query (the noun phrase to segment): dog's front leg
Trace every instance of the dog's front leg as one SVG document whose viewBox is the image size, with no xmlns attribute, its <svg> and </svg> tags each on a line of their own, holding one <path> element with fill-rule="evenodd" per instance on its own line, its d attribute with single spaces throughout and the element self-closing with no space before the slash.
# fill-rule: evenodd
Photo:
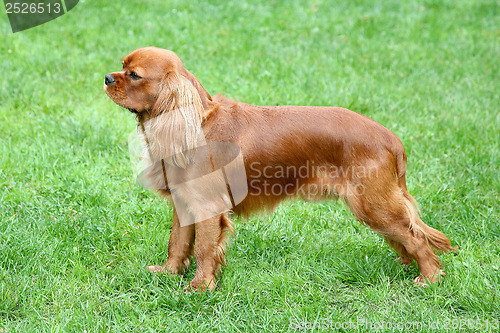
<svg viewBox="0 0 500 333">
<path fill-rule="evenodd" d="M 220 215 L 195 224 L 195 243 L 194 254 L 196 262 L 196 272 L 194 277 L 189 286 L 189 290 L 195 290 L 199 289 L 205 291 L 206 289 L 213 290 L 216 285 L 215 276 L 221 264 L 221 254 L 223 257 L 223 250 L 220 246 L 222 230 L 221 227 L 221 221 L 224 217 Z"/>
<path fill-rule="evenodd" d="M 195 225 L 180 226 L 179 218 L 176 211 L 174 207 L 173 217 L 173 221 L 168 248 L 168 258 L 164 265 L 160 266 L 150 266 L 148 267 L 151 272 L 169 272 L 171 275 L 183 273 L 181 272 L 189 267 L 190 259 L 193 253 L 193 247 L 195 232 Z"/>
</svg>

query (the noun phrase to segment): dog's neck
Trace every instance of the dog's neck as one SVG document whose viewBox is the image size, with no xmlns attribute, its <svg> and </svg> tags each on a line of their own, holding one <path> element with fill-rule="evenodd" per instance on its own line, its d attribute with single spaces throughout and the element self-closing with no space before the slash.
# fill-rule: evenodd
<svg viewBox="0 0 500 333">
<path fill-rule="evenodd" d="M 151 116 L 151 111 L 144 111 L 142 112 L 135 112 L 134 114 L 139 124 L 139 126 L 143 126 L 144 123 L 153 118 Z"/>
<path fill-rule="evenodd" d="M 129 111 L 133 113 L 136 117 L 139 126 L 143 126 L 143 124 L 150 120 L 154 118 L 152 110 L 148 110 L 140 112 L 139 112 L 135 110 L 130 110 L 129 108 Z M 202 121 L 202 126 L 207 122 L 211 115 L 213 110 L 219 106 L 216 102 L 215 102 L 211 100 L 207 101 L 208 108 L 204 109 L 207 110 L 203 116 Z"/>
</svg>

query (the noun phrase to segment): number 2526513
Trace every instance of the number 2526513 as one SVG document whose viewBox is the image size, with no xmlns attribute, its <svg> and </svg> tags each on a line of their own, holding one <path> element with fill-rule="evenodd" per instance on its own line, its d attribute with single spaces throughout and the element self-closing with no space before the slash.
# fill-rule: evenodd
<svg viewBox="0 0 500 333">
<path fill-rule="evenodd" d="M 53 13 L 57 14 L 61 12 L 62 8 L 60 3 L 32 3 L 17 2 L 13 3 L 6 3 L 6 14 L 34 14 Z"/>
</svg>

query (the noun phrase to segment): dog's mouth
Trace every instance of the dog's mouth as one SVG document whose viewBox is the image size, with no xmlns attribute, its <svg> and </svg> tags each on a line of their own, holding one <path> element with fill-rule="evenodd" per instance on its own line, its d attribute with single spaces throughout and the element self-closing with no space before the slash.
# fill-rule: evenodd
<svg viewBox="0 0 500 333">
<path fill-rule="evenodd" d="M 129 107 L 124 93 L 116 89 L 115 88 L 112 92 L 105 85 L 104 89 L 107 95 L 117 104 L 130 112 L 136 116 L 141 116 L 141 114 L 150 112 L 149 110 L 139 111 L 137 109 Z"/>
<path fill-rule="evenodd" d="M 128 110 L 132 113 L 136 115 L 149 114 L 151 114 L 151 110 L 147 109 L 146 110 L 138 111 L 137 109 L 125 107 Z"/>
</svg>

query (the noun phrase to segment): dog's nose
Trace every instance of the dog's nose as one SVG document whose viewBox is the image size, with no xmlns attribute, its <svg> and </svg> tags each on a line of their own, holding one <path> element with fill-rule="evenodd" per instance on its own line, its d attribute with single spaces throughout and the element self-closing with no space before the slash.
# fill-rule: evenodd
<svg viewBox="0 0 500 333">
<path fill-rule="evenodd" d="M 114 83 L 115 83 L 116 80 L 115 79 L 113 75 L 111 74 L 106 74 L 105 77 L 105 85 L 110 85 Z"/>
</svg>

